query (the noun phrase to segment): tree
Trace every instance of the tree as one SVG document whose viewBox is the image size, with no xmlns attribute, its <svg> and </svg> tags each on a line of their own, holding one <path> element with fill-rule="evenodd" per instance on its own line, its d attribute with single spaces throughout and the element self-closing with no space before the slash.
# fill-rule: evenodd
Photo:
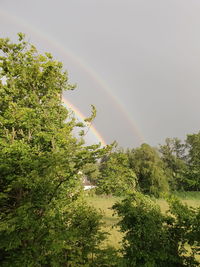
<svg viewBox="0 0 200 267">
<path fill-rule="evenodd" d="M 187 136 L 186 143 L 187 148 L 188 152 L 187 159 L 187 172 L 185 176 L 185 186 L 186 190 L 188 190 L 199 191 L 200 189 L 200 132 L 196 134 L 191 134 Z"/>
<path fill-rule="evenodd" d="M 172 198 L 169 199 L 170 209 L 170 214 L 162 214 L 159 206 L 154 203 L 150 198 L 139 193 L 134 193 L 125 198 L 120 204 L 120 202 L 116 203 L 113 207 L 115 211 L 120 218 L 118 225 L 120 226 L 120 231 L 124 233 L 123 242 L 123 247 L 122 251 L 126 264 L 125 266 L 138 267 L 163 267 L 168 266 L 170 267 L 199 266 L 199 262 L 196 262 L 195 255 L 199 250 L 199 209 L 190 208 L 186 205 L 182 204 L 179 200 Z"/>
<path fill-rule="evenodd" d="M 169 190 L 168 181 L 166 174 L 164 170 L 164 166 L 162 161 L 159 156 L 158 152 L 148 144 L 143 144 L 138 148 L 132 151 L 131 156 L 129 152 L 129 161 L 131 158 L 131 164 L 133 169 L 136 174 L 138 181 L 139 187 L 142 192 L 146 194 L 151 194 L 157 197 L 161 195 L 163 193 L 168 191 Z"/>
<path fill-rule="evenodd" d="M 136 176 L 133 170 L 129 167 L 129 163 L 127 155 L 125 153 L 118 151 L 114 152 L 113 152 L 108 156 L 104 157 L 100 165 L 100 175 L 98 181 L 98 187 L 97 192 L 101 193 L 117 195 L 117 196 L 126 194 L 129 191 L 133 191 L 136 189 L 137 181 Z"/>
<path fill-rule="evenodd" d="M 94 184 L 97 184 L 99 176 L 100 176 L 99 165 L 99 163 L 97 162 L 93 163 L 89 163 L 85 165 L 83 171 L 86 176 L 88 180 Z"/>
<path fill-rule="evenodd" d="M 13 43 L 8 39 L 0 39 L 0 179 L 0 266 L 78 266 L 84 263 L 87 257 L 98 241 L 100 223 L 97 214 L 79 200 L 80 190 L 80 181 L 78 173 L 87 163 L 95 162 L 97 158 L 104 154 L 104 149 L 99 149 L 99 145 L 86 146 L 83 141 L 74 137 L 73 129 L 80 125 L 62 104 L 62 94 L 64 90 L 70 90 L 75 88 L 68 83 L 67 73 L 62 71 L 62 64 L 52 58 L 51 54 L 47 53 L 43 55 L 39 54 L 34 46 L 26 42 L 23 34 L 19 34 L 19 43 Z M 80 239 L 84 239 L 88 244 L 87 249 Z M 87 225 L 91 231 L 84 231 Z"/>
<path fill-rule="evenodd" d="M 170 189 L 173 190 L 179 190 L 184 189 L 184 177 L 186 170 L 186 151 L 185 153 L 186 146 L 177 138 L 167 138 L 164 145 L 160 145 L 159 150 L 161 154 L 161 157 L 165 164 L 165 170 L 169 179 Z"/>
</svg>

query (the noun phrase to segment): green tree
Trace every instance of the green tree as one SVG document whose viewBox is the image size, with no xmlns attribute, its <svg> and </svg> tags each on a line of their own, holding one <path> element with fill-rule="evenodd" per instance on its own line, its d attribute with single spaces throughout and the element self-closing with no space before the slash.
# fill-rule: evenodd
<svg viewBox="0 0 200 267">
<path fill-rule="evenodd" d="M 197 262 L 194 255 L 198 252 L 199 238 L 199 232 L 198 228 L 199 222 L 199 210 L 190 208 L 176 199 L 171 198 L 169 201 L 170 207 L 170 215 L 162 214 L 160 208 L 150 198 L 139 193 L 135 193 L 130 195 L 121 202 L 116 203 L 113 207 L 120 218 L 119 225 L 121 230 L 124 234 L 123 241 L 123 247 L 122 251 L 127 267 L 164 267 L 168 266 L 170 267 L 199 266 L 199 262 Z"/>
<path fill-rule="evenodd" d="M 187 161 L 187 172 L 185 176 L 185 189 L 188 190 L 199 191 L 200 189 L 200 132 L 196 134 L 187 135 L 186 144 L 188 152 Z"/>
<path fill-rule="evenodd" d="M 167 138 L 164 145 L 160 145 L 159 150 L 161 154 L 161 157 L 165 164 L 165 170 L 169 179 L 170 189 L 173 190 L 179 190 L 184 189 L 184 177 L 186 170 L 186 151 L 185 153 L 186 146 L 177 138 Z"/>
<path fill-rule="evenodd" d="M 97 192 L 101 193 L 117 195 L 123 195 L 127 193 L 128 191 L 132 191 L 136 189 L 137 181 L 136 176 L 133 170 L 129 167 L 129 163 L 127 155 L 124 153 L 119 151 L 117 152 L 113 152 L 108 156 L 104 157 L 101 163 L 100 168 L 100 175 L 98 181 L 98 188 Z"/>
<path fill-rule="evenodd" d="M 68 83 L 67 73 L 63 72 L 61 63 L 54 60 L 49 53 L 42 55 L 37 52 L 36 48 L 25 41 L 23 34 L 19 34 L 19 43 L 13 43 L 8 39 L 0 39 L 0 190 L 0 266 L 82 266 L 91 251 L 96 246 L 99 234 L 99 217 L 79 200 L 80 190 L 80 180 L 78 174 L 85 164 L 93 162 L 104 153 L 104 149 L 100 149 L 97 145 L 87 147 L 81 140 L 74 137 L 73 130 L 76 126 L 80 126 L 66 108 L 62 104 L 62 94 L 64 90 L 70 90 L 75 88 Z"/>
<path fill-rule="evenodd" d="M 156 149 L 147 144 L 143 144 L 138 148 L 132 151 L 130 156 L 130 152 L 129 154 L 129 161 L 131 158 L 131 163 L 132 167 L 136 174 L 138 181 L 139 187 L 142 192 L 146 194 L 151 194 L 157 197 L 161 195 L 163 192 L 167 192 L 169 189 L 167 176 L 164 170 L 164 166 L 159 154 Z"/>
<path fill-rule="evenodd" d="M 83 171 L 86 176 L 88 180 L 94 184 L 97 184 L 99 176 L 100 176 L 99 163 L 97 162 L 93 163 L 89 163 L 85 165 Z"/>
</svg>

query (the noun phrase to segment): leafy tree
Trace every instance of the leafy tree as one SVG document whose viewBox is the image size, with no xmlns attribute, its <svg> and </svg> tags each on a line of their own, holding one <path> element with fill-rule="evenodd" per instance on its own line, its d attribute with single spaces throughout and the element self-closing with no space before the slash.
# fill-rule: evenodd
<svg viewBox="0 0 200 267">
<path fill-rule="evenodd" d="M 85 165 L 83 171 L 89 181 L 95 184 L 97 184 L 99 176 L 100 176 L 99 163 L 97 162 L 93 163 L 89 163 Z"/>
<path fill-rule="evenodd" d="M 143 144 L 138 148 L 132 151 L 131 156 L 131 163 L 132 167 L 136 174 L 138 181 L 139 187 L 142 192 L 147 194 L 151 194 L 157 197 L 161 195 L 163 192 L 167 192 L 169 189 L 167 176 L 164 170 L 164 166 L 162 161 L 159 156 L 158 152 L 148 144 Z M 130 153 L 129 155 L 129 161 L 130 159 Z"/>
<path fill-rule="evenodd" d="M 200 189 L 200 132 L 196 134 L 187 135 L 186 144 L 188 152 L 187 161 L 187 165 L 188 167 L 187 172 L 185 176 L 185 186 L 186 190 L 188 190 L 199 191 Z"/>
<path fill-rule="evenodd" d="M 100 168 L 100 175 L 98 181 L 98 188 L 97 192 L 101 193 L 117 195 L 123 195 L 127 193 L 128 191 L 132 191 L 136 189 L 136 185 L 137 181 L 136 176 L 132 169 L 129 167 L 129 163 L 128 158 L 126 154 L 122 152 L 112 152 L 109 156 L 105 157 L 101 163 Z"/>
<path fill-rule="evenodd" d="M 158 205 L 155 204 L 150 198 L 139 193 L 135 193 L 127 197 L 120 203 L 116 203 L 113 207 L 115 211 L 121 218 L 118 224 L 121 230 L 124 234 L 123 243 L 123 248 L 122 252 L 127 266 L 147 267 L 163 267 L 167 266 L 172 267 L 181 267 L 186 266 L 190 267 L 199 265 L 194 256 L 198 249 L 199 241 L 199 236 L 196 235 L 199 223 L 199 211 L 182 204 L 176 199 L 170 198 L 170 215 L 162 214 Z"/>
<path fill-rule="evenodd" d="M 25 41 L 23 34 L 19 34 L 19 43 L 13 43 L 8 39 L 0 39 L 0 189 L 0 266 L 82 266 L 98 241 L 100 224 L 98 215 L 79 200 L 80 190 L 79 186 L 80 182 L 78 172 L 88 163 L 94 162 L 105 153 L 104 149 L 99 149 L 98 145 L 88 146 L 84 145 L 83 141 L 74 137 L 73 130 L 76 126 L 81 126 L 62 105 L 62 94 L 64 90 L 70 90 L 75 88 L 68 83 L 67 73 L 62 71 L 62 64 L 54 60 L 49 53 L 42 55 L 37 52 L 36 48 Z"/>
<path fill-rule="evenodd" d="M 169 179 L 170 189 L 173 190 L 179 190 L 184 189 L 184 175 L 186 171 L 186 159 L 185 148 L 186 150 L 185 144 L 184 144 L 177 138 L 167 138 L 164 145 L 160 145 L 159 150 L 161 154 L 161 157 L 164 162 L 166 167 L 165 170 Z"/>
</svg>

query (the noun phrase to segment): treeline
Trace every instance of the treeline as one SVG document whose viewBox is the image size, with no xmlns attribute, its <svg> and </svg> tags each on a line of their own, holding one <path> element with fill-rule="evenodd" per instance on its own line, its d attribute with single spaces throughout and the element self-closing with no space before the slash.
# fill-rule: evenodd
<svg viewBox="0 0 200 267">
<path fill-rule="evenodd" d="M 183 203 L 171 194 L 175 191 L 199 191 L 200 187 L 200 131 L 199 133 L 187 135 L 186 141 L 183 142 L 177 138 L 166 138 L 165 143 L 156 147 L 152 147 L 147 144 L 142 144 L 140 147 L 126 150 L 116 147 L 94 164 L 86 164 L 84 169 L 85 173 L 90 180 L 97 185 L 95 193 L 100 194 L 123 196 L 123 200 L 114 204 L 113 210 L 119 217 L 118 227 L 123 234 L 122 242 L 121 257 L 115 254 L 115 261 L 105 266 L 162 267 L 186 267 L 199 266 L 200 244 L 200 208 L 190 207 Z M 163 213 L 158 205 L 152 200 L 151 196 L 158 197 L 164 197 L 169 206 L 167 213 Z"/>
<path fill-rule="evenodd" d="M 126 150 L 118 148 L 117 146 L 107 155 L 103 156 L 100 161 L 93 164 L 86 165 L 84 171 L 89 180 L 97 185 L 97 193 L 118 195 L 122 195 L 135 190 L 158 197 L 164 193 L 176 191 L 200 191 L 200 133 L 187 135 L 186 141 L 184 142 L 177 138 L 167 138 L 164 144 L 154 147 L 147 144 L 142 144 L 140 147 Z"/>
</svg>

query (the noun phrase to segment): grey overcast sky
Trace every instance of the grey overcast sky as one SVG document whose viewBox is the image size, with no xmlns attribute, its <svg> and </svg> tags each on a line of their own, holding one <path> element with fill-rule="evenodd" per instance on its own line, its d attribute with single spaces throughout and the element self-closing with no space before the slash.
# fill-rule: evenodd
<svg viewBox="0 0 200 267">
<path fill-rule="evenodd" d="M 163 143 L 166 137 L 177 137 L 184 139 L 186 134 L 198 132 L 200 128 L 200 11 L 200 0 L 59 0 L 55 1 L 49 0 L 0 0 L 0 25 L 1 37 L 9 37 L 16 41 L 16 32 L 25 32 L 28 40 L 35 44 L 40 51 L 49 51 L 58 59 L 64 63 L 64 68 L 68 70 L 70 82 L 77 84 L 77 90 L 65 93 L 65 97 L 86 116 L 90 113 L 90 103 L 95 105 L 98 112 L 94 124 L 100 135 L 109 143 L 115 140 L 123 147 L 134 147 L 140 145 L 144 141 L 152 145 Z"/>
</svg>

